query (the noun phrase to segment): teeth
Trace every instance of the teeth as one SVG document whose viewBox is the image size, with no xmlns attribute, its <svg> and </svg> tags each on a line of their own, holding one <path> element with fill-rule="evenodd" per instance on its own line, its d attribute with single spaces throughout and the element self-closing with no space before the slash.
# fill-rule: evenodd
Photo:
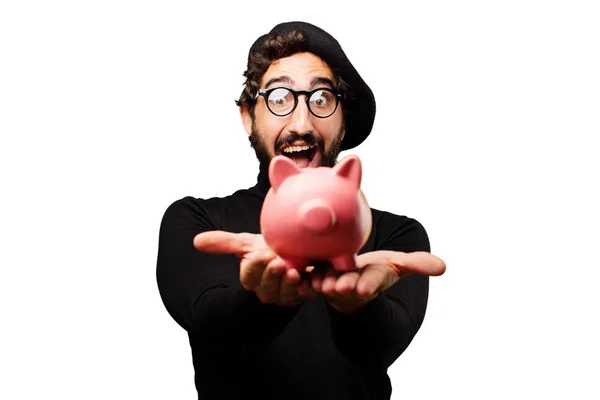
<svg viewBox="0 0 600 400">
<path fill-rule="evenodd" d="M 283 149 L 282 151 L 286 153 L 298 152 L 307 150 L 314 146 L 305 145 L 303 146 L 289 146 Z"/>
</svg>

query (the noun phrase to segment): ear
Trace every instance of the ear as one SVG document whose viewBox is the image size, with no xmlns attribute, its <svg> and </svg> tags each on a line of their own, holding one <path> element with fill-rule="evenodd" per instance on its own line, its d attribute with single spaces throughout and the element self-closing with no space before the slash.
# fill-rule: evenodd
<svg viewBox="0 0 600 400">
<path fill-rule="evenodd" d="M 333 167 L 336 175 L 348 180 L 352 183 L 354 187 L 358 190 L 360 187 L 362 176 L 362 165 L 359 158 L 355 155 L 351 155 L 346 157 Z"/>
<path fill-rule="evenodd" d="M 252 132 L 252 118 L 246 106 L 240 106 L 240 114 L 244 128 L 248 134 L 249 136 Z"/>
<path fill-rule="evenodd" d="M 300 170 L 292 160 L 285 156 L 278 155 L 274 157 L 271 161 L 269 167 L 269 177 L 271 184 L 272 188 L 276 191 L 286 179 L 301 172 Z"/>
</svg>

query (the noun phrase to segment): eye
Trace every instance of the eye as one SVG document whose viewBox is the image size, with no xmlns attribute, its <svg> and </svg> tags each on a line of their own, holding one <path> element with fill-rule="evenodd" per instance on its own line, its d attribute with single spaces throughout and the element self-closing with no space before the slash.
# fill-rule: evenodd
<svg viewBox="0 0 600 400">
<path fill-rule="evenodd" d="M 310 99 L 310 102 L 317 107 L 322 108 L 326 108 L 331 106 L 334 101 L 333 96 L 330 92 L 323 90 L 319 90 L 312 95 Z"/>
<path fill-rule="evenodd" d="M 270 93 L 268 100 L 270 104 L 276 107 L 284 107 L 294 100 L 291 98 L 291 94 L 288 89 L 279 88 Z"/>
</svg>

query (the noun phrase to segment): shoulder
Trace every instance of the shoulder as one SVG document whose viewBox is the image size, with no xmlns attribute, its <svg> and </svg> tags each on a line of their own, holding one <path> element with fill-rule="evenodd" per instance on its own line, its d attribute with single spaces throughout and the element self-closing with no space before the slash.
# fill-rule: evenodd
<svg viewBox="0 0 600 400">
<path fill-rule="evenodd" d="M 221 207 L 224 200 L 224 198 L 219 198 L 215 197 L 211 198 L 197 198 L 190 196 L 185 197 L 181 198 L 174 201 L 167 207 L 166 212 L 167 213 L 203 212 L 217 209 Z"/>
<path fill-rule="evenodd" d="M 422 224 L 414 218 L 389 212 L 371 208 L 373 221 L 372 233 L 374 236 L 374 244 L 377 250 L 391 250 L 407 252 L 422 251 L 430 251 L 430 242 L 426 230 Z"/>
<path fill-rule="evenodd" d="M 249 209 L 254 209 L 261 206 L 263 198 L 257 188 L 251 188 L 249 189 L 240 189 L 230 194 L 220 197 L 199 198 L 188 196 L 175 200 L 169 205 L 164 213 L 162 221 L 163 225 L 184 223 L 207 229 L 223 229 L 226 219 L 232 214 L 247 214 Z"/>
<path fill-rule="evenodd" d="M 223 203 L 224 199 L 215 197 L 211 198 L 195 198 L 191 196 L 186 196 L 172 202 L 165 211 L 163 216 L 161 226 L 186 225 L 199 225 L 205 228 L 216 229 L 220 224 L 223 207 Z"/>
</svg>

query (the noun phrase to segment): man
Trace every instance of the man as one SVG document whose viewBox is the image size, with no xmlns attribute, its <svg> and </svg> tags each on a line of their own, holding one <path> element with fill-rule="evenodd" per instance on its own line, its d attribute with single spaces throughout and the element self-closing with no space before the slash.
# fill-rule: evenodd
<svg viewBox="0 0 600 400">
<path fill-rule="evenodd" d="M 285 264 L 265 243 L 260 233 L 259 218 L 264 197 L 269 189 L 268 166 L 273 156 L 281 154 L 288 156 L 300 167 L 334 166 L 340 151 L 358 146 L 370 133 L 376 112 L 373 93 L 354 68 L 335 39 L 318 27 L 302 22 L 278 24 L 270 33 L 259 38 L 250 49 L 245 87 L 238 103 L 243 123 L 259 161 L 257 185 L 223 198 L 196 199 L 187 197 L 173 203 L 166 212 L 161 225 L 157 272 L 158 283 L 165 306 L 174 319 L 187 331 L 192 351 L 196 386 L 200 399 L 236 399 L 244 397 L 266 399 L 390 399 L 391 389 L 387 369 L 407 347 L 421 326 L 425 314 L 428 294 L 428 277 L 445 273 L 445 262 L 430 254 L 428 237 L 422 226 L 413 219 L 372 209 L 373 225 L 369 238 L 357 257 L 358 271 L 339 273 L 329 266 L 310 266 L 303 275 L 294 270 L 286 271 Z"/>
</svg>

